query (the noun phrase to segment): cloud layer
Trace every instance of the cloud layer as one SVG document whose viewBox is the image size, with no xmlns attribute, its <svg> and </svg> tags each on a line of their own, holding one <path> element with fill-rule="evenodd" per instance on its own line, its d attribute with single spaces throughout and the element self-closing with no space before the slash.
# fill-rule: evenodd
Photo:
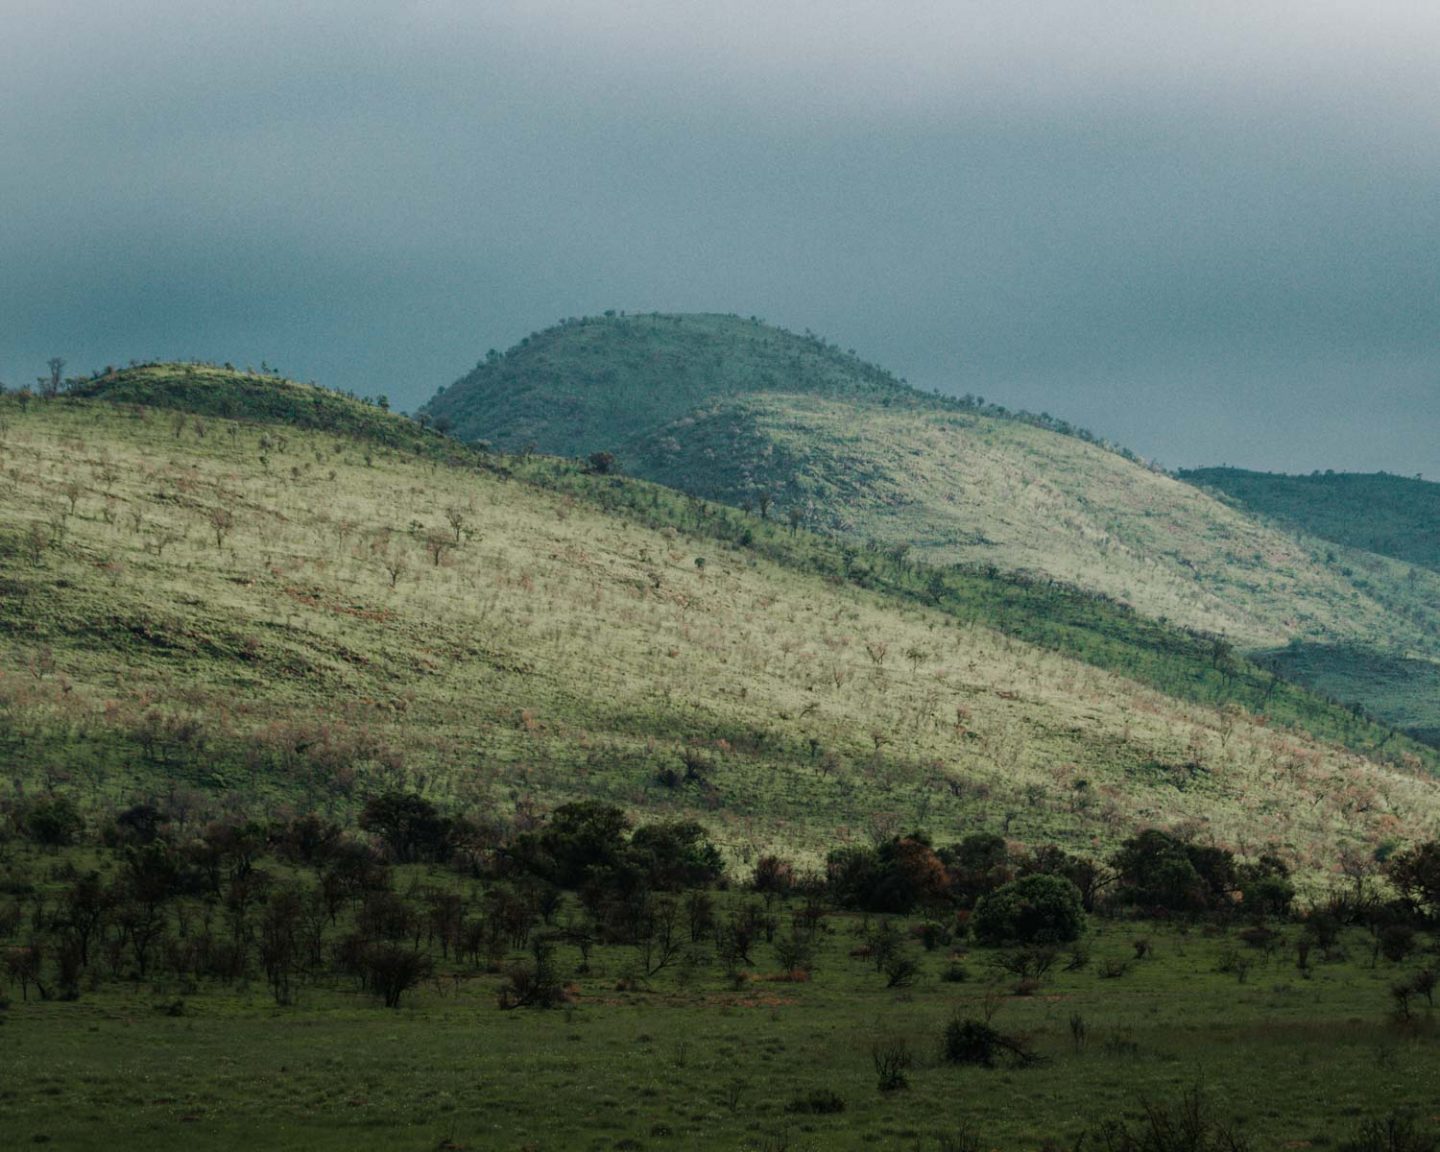
<svg viewBox="0 0 1440 1152">
<path fill-rule="evenodd" d="M 77 370 L 136 357 L 191 355 L 259 364 L 416 405 L 482 355 L 560 317 L 615 308 L 736 311 L 822 332 L 922 384 L 1062 414 L 1173 465 L 1220 461 L 1293 470 L 1327 467 L 1440 473 L 1440 188 L 1440 10 L 1413 4 L 1140 5 L 1113 3 L 750 3 L 629 2 L 181 3 L 176 0 L 0 1 L 0 379 L 18 384 L 59 353 Z"/>
</svg>

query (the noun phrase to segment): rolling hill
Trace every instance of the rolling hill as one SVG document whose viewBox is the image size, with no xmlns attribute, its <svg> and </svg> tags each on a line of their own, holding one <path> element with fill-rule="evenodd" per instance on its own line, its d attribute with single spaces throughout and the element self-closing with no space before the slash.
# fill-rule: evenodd
<svg viewBox="0 0 1440 1152">
<path fill-rule="evenodd" d="M 1248 512 L 1334 544 L 1396 559 L 1440 572 L 1440 483 L 1382 473 L 1366 474 L 1329 472 L 1295 475 L 1256 472 L 1232 468 L 1206 468 L 1179 472 L 1181 479 L 1221 494 Z"/>
<path fill-rule="evenodd" d="M 1396 711 L 1392 694 L 1372 694 L 1373 678 L 1347 673 L 1355 649 L 1400 662 L 1440 654 L 1440 574 L 1420 565 L 1318 538 L 1164 474 L 1052 417 L 1019 415 L 973 399 L 956 400 L 925 394 L 811 336 L 798 336 L 736 317 L 662 315 L 585 319 L 534 334 L 504 355 L 494 354 L 428 405 L 425 413 L 459 437 L 571 456 L 610 451 L 627 472 L 734 506 L 753 507 L 825 532 L 903 550 L 925 562 L 1029 573 L 1103 594 L 1145 614 L 1216 634 L 1293 671 L 1280 654 L 1296 643 L 1331 669 L 1323 688 L 1421 731 L 1440 728 L 1440 705 L 1419 699 Z"/>
<path fill-rule="evenodd" d="M 55 787 L 109 809 L 149 794 L 190 815 L 313 807 L 344 814 L 373 788 L 408 785 L 493 821 L 520 825 L 564 798 L 599 797 L 638 811 L 701 817 L 736 860 L 776 845 L 812 858 L 834 844 L 919 822 L 955 835 L 972 828 L 1095 849 L 1142 825 L 1186 825 L 1249 852 L 1271 841 L 1318 877 L 1342 845 L 1431 836 L 1440 828 L 1440 795 L 1432 752 L 1278 683 L 1203 639 L 1053 586 L 959 571 L 937 577 L 883 551 L 860 550 L 642 483 L 551 461 L 472 453 L 338 394 L 212 369 L 200 415 L 180 405 L 187 366 L 154 365 L 52 402 L 0 399 L 0 734 L 13 794 Z M 294 396 L 334 408 L 324 427 L 297 427 L 276 410 Z"/>
</svg>

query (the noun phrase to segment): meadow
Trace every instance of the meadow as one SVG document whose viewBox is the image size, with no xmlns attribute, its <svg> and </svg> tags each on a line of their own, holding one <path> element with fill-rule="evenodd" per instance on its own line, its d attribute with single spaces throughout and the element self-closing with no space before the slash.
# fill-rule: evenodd
<svg viewBox="0 0 1440 1152">
<path fill-rule="evenodd" d="M 1217 925 L 1097 919 L 1041 980 L 1022 983 L 1000 965 L 1008 953 L 942 937 L 928 952 L 919 941 L 920 919 L 895 918 L 916 971 L 897 988 L 866 954 L 882 919 L 828 910 L 805 977 L 786 972 L 775 945 L 756 943 L 752 964 L 727 971 L 708 938 L 687 947 L 681 961 L 647 979 L 636 947 L 596 944 L 582 973 L 579 949 L 559 943 L 554 961 L 565 982 L 565 999 L 550 1010 L 499 1007 L 507 976 L 449 958 L 392 1011 L 348 981 L 320 977 L 297 986 L 295 1003 L 279 1007 L 258 972 L 229 984 L 166 977 L 105 983 L 70 1004 L 12 997 L 0 1020 L 0 1145 L 83 1149 L 184 1146 L 212 1148 L 735 1149 L 1022 1149 L 1103 1147 L 1102 1126 L 1116 1122 L 1139 1134 L 1147 1104 L 1175 1113 L 1197 1087 L 1212 1123 L 1243 1135 L 1251 1149 L 1393 1147 L 1352 1143 L 1366 1121 L 1401 1114 L 1434 1140 L 1440 1047 L 1430 1007 L 1417 996 L 1409 1019 L 1398 1019 L 1390 987 L 1435 963 L 1433 943 L 1398 963 L 1377 955 L 1369 932 L 1353 927 L 1297 967 L 1302 926 L 1281 924 L 1262 947 L 1246 941 L 1245 922 Z M 1034 1053 L 1033 1066 L 956 1064 L 944 1059 L 944 1030 L 951 1019 L 984 1020 Z M 904 1052 L 903 1086 L 881 1090 L 876 1052 Z M 468 881 L 413 869 L 409 881 L 474 895 Z M 782 926 L 803 911 L 803 899 L 764 902 Z M 555 915 L 563 925 L 574 909 L 573 897 Z M 721 909 L 748 897 L 721 894 Z"/>
</svg>

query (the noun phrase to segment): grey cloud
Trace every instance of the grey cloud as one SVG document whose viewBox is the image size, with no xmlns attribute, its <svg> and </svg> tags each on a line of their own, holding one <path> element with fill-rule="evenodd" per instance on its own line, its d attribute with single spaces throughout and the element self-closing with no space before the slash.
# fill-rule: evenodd
<svg viewBox="0 0 1440 1152">
<path fill-rule="evenodd" d="M 922 384 L 1059 413 L 1176 465 L 1225 459 L 1253 466 L 1379 468 L 1440 474 L 1440 352 L 1431 347 L 1440 316 L 1440 198 L 1436 194 L 1440 11 L 1417 5 L 1336 3 L 1180 6 L 1091 3 L 978 4 L 578 2 L 251 3 L 0 1 L 0 172 L 0 379 L 25 381 L 58 352 L 78 368 L 160 354 L 275 363 L 300 376 L 418 404 L 483 354 L 559 317 L 613 308 L 729 309 L 824 333 Z"/>
</svg>

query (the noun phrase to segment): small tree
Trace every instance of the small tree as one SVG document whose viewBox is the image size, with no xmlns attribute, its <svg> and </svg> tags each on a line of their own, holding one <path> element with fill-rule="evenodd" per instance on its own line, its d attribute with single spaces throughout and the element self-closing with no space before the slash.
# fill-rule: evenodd
<svg viewBox="0 0 1440 1152">
<path fill-rule="evenodd" d="M 222 548 L 226 537 L 234 529 L 235 519 L 233 514 L 228 508 L 218 507 L 211 510 L 208 516 L 208 522 L 215 536 L 217 549 Z"/>
<path fill-rule="evenodd" d="M 425 547 L 431 558 L 434 566 L 439 567 L 445 553 L 452 547 L 453 543 L 448 534 L 438 531 L 432 531 L 425 537 Z"/>
<path fill-rule="evenodd" d="M 515 965 L 507 972 L 509 983 L 499 994 L 498 1002 L 501 1009 L 506 1010 L 522 1007 L 551 1008 L 563 1002 L 565 998 L 563 987 L 555 971 L 553 960 L 554 945 L 549 939 L 536 935 L 531 942 L 531 963 Z"/>
<path fill-rule="evenodd" d="M 84 823 L 73 802 L 66 796 L 55 796 L 34 800 L 25 815 L 23 828 L 38 843 L 49 846 L 65 846 L 73 843 L 83 829 Z"/>
<path fill-rule="evenodd" d="M 871 1049 L 872 1060 L 877 1077 L 879 1090 L 886 1093 L 908 1088 L 908 1072 L 914 1061 L 905 1038 L 892 1038 L 875 1042 Z"/>
<path fill-rule="evenodd" d="M 404 992 L 416 986 L 429 974 L 431 968 L 430 959 L 416 949 L 397 944 L 382 944 L 370 947 L 365 954 L 364 963 L 365 977 L 372 991 L 382 997 L 386 1008 L 397 1008 Z"/>
<path fill-rule="evenodd" d="M 942 1058 L 948 1063 L 994 1068 L 999 1060 L 1007 1059 L 1019 1067 L 1027 1067 L 1039 1062 L 1040 1057 L 1023 1037 L 1004 1034 L 982 1021 L 956 1014 L 947 1024 L 942 1037 Z"/>
<path fill-rule="evenodd" d="M 24 538 L 24 548 L 32 564 L 38 566 L 42 561 L 51 541 L 51 535 L 41 523 L 35 521 L 29 525 Z"/>
<path fill-rule="evenodd" d="M 33 983 L 39 987 L 43 998 L 46 992 L 40 982 L 42 969 L 43 953 L 41 946 L 36 942 L 21 947 L 10 949 L 6 955 L 6 969 L 11 980 L 20 984 L 23 1000 L 28 1000 L 28 988 Z"/>
<path fill-rule="evenodd" d="M 443 862 L 449 853 L 451 820 L 441 815 L 434 805 L 416 793 L 389 791 L 368 798 L 359 818 L 360 827 L 379 836 L 391 856 L 400 863 L 427 861 Z"/>
<path fill-rule="evenodd" d="M 446 519 L 454 533 L 454 542 L 456 546 L 460 545 L 462 531 L 466 522 L 467 511 L 463 506 L 452 504 L 446 508 L 445 513 Z"/>
<path fill-rule="evenodd" d="M 66 362 L 62 357 L 52 357 L 47 362 L 48 375 L 39 379 L 43 396 L 48 399 L 55 397 L 59 393 L 63 378 L 63 372 Z"/>
</svg>

